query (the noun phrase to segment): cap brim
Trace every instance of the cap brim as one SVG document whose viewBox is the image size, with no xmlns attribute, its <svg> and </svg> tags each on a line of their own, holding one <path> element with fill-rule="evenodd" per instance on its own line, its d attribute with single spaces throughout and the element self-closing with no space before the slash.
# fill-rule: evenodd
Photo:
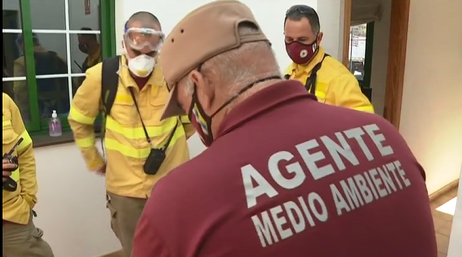
<svg viewBox="0 0 462 257">
<path fill-rule="evenodd" d="M 165 107 L 161 116 L 160 120 L 162 120 L 166 119 L 170 117 L 177 116 L 186 115 L 185 111 L 181 108 L 177 100 L 176 95 L 177 87 L 175 86 L 171 89 L 170 94 Z"/>
</svg>

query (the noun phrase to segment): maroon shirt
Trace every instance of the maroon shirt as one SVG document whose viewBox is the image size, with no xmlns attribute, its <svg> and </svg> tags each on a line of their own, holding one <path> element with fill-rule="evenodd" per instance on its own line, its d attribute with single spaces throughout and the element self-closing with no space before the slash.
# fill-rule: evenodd
<svg viewBox="0 0 462 257">
<path fill-rule="evenodd" d="M 240 104 L 226 116 L 212 145 L 200 155 L 174 170 L 156 185 L 140 219 L 135 236 L 132 257 L 376 257 L 437 257 L 437 252 L 433 224 L 423 170 L 396 129 L 380 116 L 319 103 L 296 81 L 286 81 L 262 90 Z"/>
<path fill-rule="evenodd" d="M 150 78 L 150 76 L 143 78 L 137 77 L 133 75 L 132 76 L 132 77 L 135 82 L 139 88 L 140 92 L 142 90 L 149 80 Z"/>
</svg>

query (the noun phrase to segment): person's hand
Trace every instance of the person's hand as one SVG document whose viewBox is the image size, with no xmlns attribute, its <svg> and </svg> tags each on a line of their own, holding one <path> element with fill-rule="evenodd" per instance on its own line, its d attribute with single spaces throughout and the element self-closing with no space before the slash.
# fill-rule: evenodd
<svg viewBox="0 0 462 257">
<path fill-rule="evenodd" d="M 11 176 L 11 172 L 7 171 L 2 171 L 2 182 L 4 182 L 8 179 L 7 178 Z"/>
<path fill-rule="evenodd" d="M 95 173 L 101 176 L 105 176 L 106 170 L 106 164 L 104 164 L 104 165 L 95 171 Z"/>
<path fill-rule="evenodd" d="M 7 159 L 6 161 L 5 158 L 2 162 L 2 179 L 3 183 L 6 179 L 6 178 L 11 176 L 12 171 L 16 170 L 17 169 L 17 165 L 15 164 L 9 163 Z"/>
</svg>

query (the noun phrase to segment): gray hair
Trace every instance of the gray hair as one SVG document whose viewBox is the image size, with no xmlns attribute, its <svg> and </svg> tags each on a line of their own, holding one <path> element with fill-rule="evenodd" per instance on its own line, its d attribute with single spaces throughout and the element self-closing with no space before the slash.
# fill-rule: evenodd
<svg viewBox="0 0 462 257">
<path fill-rule="evenodd" d="M 229 92 L 232 96 L 238 89 L 262 78 L 273 76 L 281 76 L 281 72 L 274 53 L 267 41 L 258 41 L 244 44 L 240 47 L 216 56 L 210 59 L 203 64 L 201 70 L 205 77 L 214 83 L 218 83 L 229 86 Z M 260 31 L 260 29 L 245 23 L 239 27 L 239 34 L 242 36 L 250 35 Z M 192 94 L 194 90 L 194 83 L 188 78 L 186 78 L 186 88 L 182 90 L 186 94 Z"/>
</svg>

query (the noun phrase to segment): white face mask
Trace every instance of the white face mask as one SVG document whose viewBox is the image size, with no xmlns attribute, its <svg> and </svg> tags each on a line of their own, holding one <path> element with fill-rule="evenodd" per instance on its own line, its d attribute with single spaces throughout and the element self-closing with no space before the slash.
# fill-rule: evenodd
<svg viewBox="0 0 462 257">
<path fill-rule="evenodd" d="M 128 61 L 128 67 L 131 72 L 136 76 L 144 78 L 150 75 L 150 74 L 153 70 L 156 63 L 156 61 L 155 57 L 148 56 L 148 55 L 143 54 L 131 59 L 126 54 Z"/>
</svg>

